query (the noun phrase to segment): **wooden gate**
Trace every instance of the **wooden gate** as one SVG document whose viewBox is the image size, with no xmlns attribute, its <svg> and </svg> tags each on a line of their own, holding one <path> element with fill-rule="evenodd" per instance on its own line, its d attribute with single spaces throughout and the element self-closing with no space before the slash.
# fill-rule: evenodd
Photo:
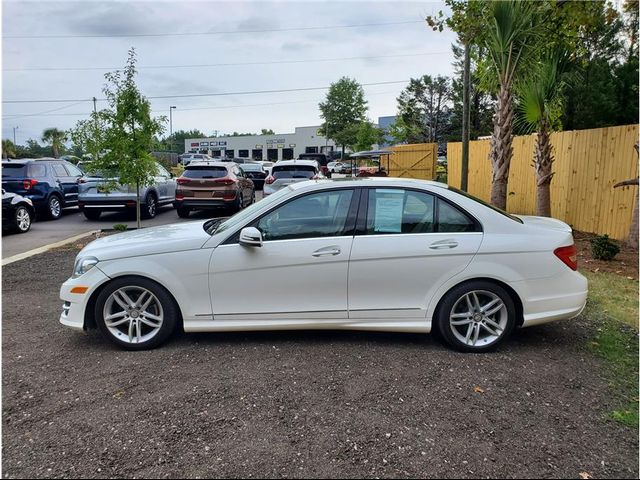
<svg viewBox="0 0 640 480">
<path fill-rule="evenodd" d="M 390 155 L 381 157 L 382 166 L 388 171 L 390 177 L 398 177 L 434 180 L 436 172 L 437 148 L 437 144 L 433 143 L 424 143 L 422 144 L 414 144 L 398 145 L 388 148 L 396 153 Z"/>
</svg>

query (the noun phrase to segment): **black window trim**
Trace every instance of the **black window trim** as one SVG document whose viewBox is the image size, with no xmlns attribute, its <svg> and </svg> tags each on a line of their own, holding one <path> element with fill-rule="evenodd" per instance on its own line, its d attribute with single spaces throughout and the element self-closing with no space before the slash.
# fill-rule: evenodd
<svg viewBox="0 0 640 480">
<path fill-rule="evenodd" d="M 255 227 L 261 219 L 275 210 L 295 200 L 314 194 L 345 190 L 353 190 L 353 193 L 346 218 L 344 232 L 341 236 L 355 236 L 356 222 L 360 208 L 362 195 L 362 187 L 346 186 L 341 187 L 311 191 L 300 194 L 286 200 L 271 208 L 249 222 L 240 227 L 228 237 L 219 244 L 218 246 L 239 244 L 239 236 L 242 229 L 248 227 Z M 267 242 L 297 240 L 308 240 L 314 238 L 336 238 L 334 237 L 307 237 L 309 238 L 277 240 L 264 240 Z"/>
<path fill-rule="evenodd" d="M 413 187 L 393 186 L 368 186 L 360 188 L 367 191 L 363 195 L 362 207 L 358 213 L 357 224 L 355 234 L 357 236 L 405 235 L 424 235 L 428 234 L 457 233 L 483 233 L 483 228 L 481 222 L 474 216 L 448 199 L 430 190 L 426 190 Z M 413 191 L 425 194 L 430 194 L 434 196 L 434 232 L 424 233 L 399 233 L 377 234 L 368 234 L 366 230 L 366 224 L 368 212 L 369 198 L 369 190 L 374 190 L 376 189 L 397 189 L 407 191 Z M 470 232 L 439 232 L 439 201 L 443 201 L 469 219 L 474 225 L 474 230 Z"/>
</svg>

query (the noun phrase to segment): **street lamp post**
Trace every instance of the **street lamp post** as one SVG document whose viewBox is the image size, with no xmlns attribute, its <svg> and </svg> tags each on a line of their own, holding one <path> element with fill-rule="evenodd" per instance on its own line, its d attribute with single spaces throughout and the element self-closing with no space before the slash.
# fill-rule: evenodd
<svg viewBox="0 0 640 480">
<path fill-rule="evenodd" d="M 18 126 L 14 126 L 13 129 L 13 142 L 15 146 L 16 144 L 16 131 L 19 127 Z"/>
<path fill-rule="evenodd" d="M 173 147 L 172 130 L 172 113 L 173 109 L 176 109 L 176 106 L 170 106 L 170 137 L 171 141 L 170 148 L 171 152 L 173 151 Z"/>
</svg>

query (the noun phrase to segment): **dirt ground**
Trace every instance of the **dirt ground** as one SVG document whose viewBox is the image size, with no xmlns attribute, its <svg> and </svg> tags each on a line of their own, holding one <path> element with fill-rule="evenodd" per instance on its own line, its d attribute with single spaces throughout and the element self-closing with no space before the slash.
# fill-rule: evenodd
<svg viewBox="0 0 640 480">
<path fill-rule="evenodd" d="M 57 322 L 61 307 L 58 290 L 71 271 L 75 248 L 50 252 L 3 268 L 3 397 L 2 462 L 4 478 L 55 477 L 318 477 L 577 477 L 584 472 L 596 478 L 638 478 L 638 432 L 609 420 L 606 413 L 615 407 L 608 391 L 604 366 L 583 347 L 594 327 L 586 317 L 516 332 L 506 346 L 494 354 L 468 355 L 448 351 L 434 337 L 422 335 L 326 332 L 239 334 L 182 334 L 161 349 L 139 353 L 118 350 L 95 333 L 87 335 L 71 332 Z"/>
<path fill-rule="evenodd" d="M 593 257 L 591 253 L 591 245 L 590 241 L 597 236 L 593 234 L 574 231 L 574 237 L 576 245 L 578 249 L 578 260 L 580 269 L 587 269 L 594 272 L 605 272 L 614 273 L 632 279 L 639 279 L 639 273 L 638 250 L 627 247 L 623 242 L 617 241 L 620 251 L 613 260 L 609 261 L 598 260 Z"/>
</svg>

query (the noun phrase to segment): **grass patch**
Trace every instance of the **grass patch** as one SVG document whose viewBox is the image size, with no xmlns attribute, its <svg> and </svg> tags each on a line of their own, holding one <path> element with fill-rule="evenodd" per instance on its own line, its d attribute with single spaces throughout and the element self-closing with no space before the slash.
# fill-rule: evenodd
<svg viewBox="0 0 640 480">
<path fill-rule="evenodd" d="M 586 272 L 589 282 L 589 296 L 585 315 L 595 320 L 597 328 L 595 337 L 589 342 L 589 349 L 595 354 L 604 359 L 608 367 L 610 386 L 614 395 L 620 399 L 620 407 L 609 414 L 611 419 L 628 426 L 635 427 L 639 425 L 638 383 L 639 377 L 638 358 L 638 282 L 614 274 Z"/>
</svg>

